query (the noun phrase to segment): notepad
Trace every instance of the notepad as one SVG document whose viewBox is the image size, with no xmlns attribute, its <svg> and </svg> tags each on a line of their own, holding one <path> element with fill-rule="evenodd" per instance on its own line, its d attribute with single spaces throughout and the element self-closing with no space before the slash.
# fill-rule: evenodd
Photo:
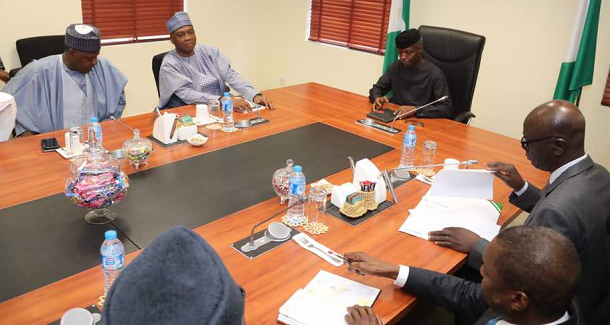
<svg viewBox="0 0 610 325">
<path fill-rule="evenodd" d="M 279 322 L 290 325 L 303 325 L 346 324 L 344 318 L 347 313 L 346 309 L 357 304 L 363 306 L 372 306 L 379 294 L 381 290 L 336 275 L 325 271 L 321 270 L 308 284 L 305 288 L 297 290 L 280 308 L 278 319 Z"/>
</svg>

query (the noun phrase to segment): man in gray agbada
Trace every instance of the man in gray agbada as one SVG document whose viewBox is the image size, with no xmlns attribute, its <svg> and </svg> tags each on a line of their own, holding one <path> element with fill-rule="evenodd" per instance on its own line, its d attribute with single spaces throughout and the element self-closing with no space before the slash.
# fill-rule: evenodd
<svg viewBox="0 0 610 325">
<path fill-rule="evenodd" d="M 126 105 L 124 90 L 127 80 L 126 76 L 109 61 L 98 56 L 101 48 L 100 32 L 96 27 L 82 24 L 72 24 L 66 28 L 64 53 L 50 56 L 28 63 L 2 90 L 14 96 L 18 107 L 15 130 L 17 135 L 25 135 L 55 131 L 88 123 L 91 117 L 97 117 L 101 122 L 111 116 L 120 117 Z"/>
<path fill-rule="evenodd" d="M 167 53 L 162 62 L 159 78 L 159 89 L 160 95 L 159 108 L 170 108 L 189 104 L 206 103 L 210 100 L 219 98 L 224 94 L 225 82 L 247 99 L 257 104 L 264 105 L 271 109 L 275 109 L 274 105 L 239 74 L 233 70 L 227 57 L 220 53 L 219 48 L 198 44 L 192 22 L 186 12 L 177 12 L 167 23 L 167 27 L 170 34 L 170 39 L 176 48 Z M 233 97 L 234 106 L 237 110 L 246 111 L 251 107 L 243 98 Z"/>
</svg>

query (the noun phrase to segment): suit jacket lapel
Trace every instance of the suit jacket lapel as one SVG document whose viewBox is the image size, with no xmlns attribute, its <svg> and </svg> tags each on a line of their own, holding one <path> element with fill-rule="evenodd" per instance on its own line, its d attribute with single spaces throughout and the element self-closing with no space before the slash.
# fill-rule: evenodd
<svg viewBox="0 0 610 325">
<path fill-rule="evenodd" d="M 546 186 L 543 190 L 543 197 L 545 197 L 549 194 L 563 182 L 566 180 L 579 174 L 593 166 L 593 162 L 589 155 L 585 159 L 572 166 L 565 171 L 551 184 Z"/>
</svg>

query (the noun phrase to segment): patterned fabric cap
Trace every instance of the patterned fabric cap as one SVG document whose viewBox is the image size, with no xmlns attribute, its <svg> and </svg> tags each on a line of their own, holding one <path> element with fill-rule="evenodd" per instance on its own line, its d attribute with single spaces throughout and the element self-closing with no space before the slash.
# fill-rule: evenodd
<svg viewBox="0 0 610 325">
<path fill-rule="evenodd" d="M 192 23 L 189 16 L 186 12 L 177 12 L 168 20 L 167 25 L 168 32 L 171 34 L 172 33 L 176 30 L 182 27 L 187 26 L 192 26 Z"/>
<path fill-rule="evenodd" d="M 65 35 L 65 45 L 78 51 L 84 52 L 88 52 L 92 53 L 99 52 L 101 47 L 101 38 L 99 29 L 94 26 L 81 24 L 72 24 L 67 27 Z"/>
</svg>

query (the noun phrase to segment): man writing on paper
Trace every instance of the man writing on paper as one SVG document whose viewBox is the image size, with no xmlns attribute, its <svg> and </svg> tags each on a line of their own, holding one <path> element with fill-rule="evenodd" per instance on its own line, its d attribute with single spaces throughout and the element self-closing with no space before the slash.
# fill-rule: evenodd
<svg viewBox="0 0 610 325">
<path fill-rule="evenodd" d="M 607 233 L 607 224 L 610 212 L 610 173 L 603 167 L 595 163 L 584 151 L 585 119 L 579 109 L 571 102 L 555 100 L 543 104 L 535 108 L 524 121 L 521 143 L 527 157 L 535 167 L 551 173 L 548 182 L 543 191 L 525 182 L 513 165 L 500 162 L 492 162 L 487 165 L 496 175 L 515 191 L 510 197 L 510 202 L 522 209 L 530 213 L 524 224 L 552 228 L 562 233 L 573 242 L 579 255 L 582 266 L 583 280 L 577 292 L 577 297 L 589 324 L 607 324 L 610 320 L 610 238 Z M 468 264 L 476 269 L 480 268 L 482 253 L 490 243 L 470 231 L 460 228 L 447 228 L 440 231 L 431 232 L 428 239 L 438 244 L 469 254 Z"/>
<path fill-rule="evenodd" d="M 158 104 L 159 108 L 170 108 L 189 104 L 206 103 L 212 99 L 218 99 L 224 94 L 225 82 L 249 100 L 257 104 L 263 105 L 271 109 L 275 109 L 274 105 L 243 78 L 240 74 L 233 70 L 228 59 L 214 47 L 198 44 L 194 29 L 187 12 L 177 12 L 167 23 L 167 27 L 170 34 L 170 39 L 175 49 L 167 53 L 162 62 L 159 79 L 160 100 Z M 250 106 L 243 98 L 233 97 L 234 108 L 243 112 L 249 110 Z"/>
<path fill-rule="evenodd" d="M 583 324 L 584 320 L 580 314 L 577 303 L 573 299 L 579 282 L 580 266 L 577 253 L 571 242 L 558 232 L 544 227 L 516 226 L 502 231 L 485 250 L 481 269 L 482 283 L 471 282 L 454 276 L 418 268 L 382 262 L 364 253 L 345 253 L 344 257 L 349 261 L 348 268 L 362 275 L 373 275 L 395 279 L 394 284 L 419 297 L 432 300 L 448 310 L 468 315 L 476 325 L 544 324 L 549 325 Z"/>
<path fill-rule="evenodd" d="M 18 107 L 16 126 L 16 135 L 22 135 L 49 132 L 81 125 L 88 123 L 91 117 L 96 117 L 102 121 L 112 116 L 120 117 L 126 105 L 124 89 L 128 79 L 112 63 L 102 57 L 98 57 L 101 47 L 100 32 L 95 26 L 72 24 L 66 29 L 65 40 L 65 50 L 63 54 L 54 55 L 29 63 L 7 84 L 3 91 L 13 95 Z"/>
<path fill-rule="evenodd" d="M 450 96 L 449 89 L 443 72 L 431 62 L 422 57 L 424 46 L 423 42 L 417 29 L 410 29 L 399 34 L 395 39 L 399 60 L 392 63 L 370 90 L 369 99 L 372 103 L 372 110 L 382 109 L 385 103 L 390 102 L 402 106 L 397 114 L 410 111 L 418 107 L 445 96 Z M 451 98 L 448 98 L 415 113 L 415 117 L 446 118 L 453 118 Z M 385 96 L 389 91 L 393 91 L 393 96 L 390 100 Z"/>
</svg>

